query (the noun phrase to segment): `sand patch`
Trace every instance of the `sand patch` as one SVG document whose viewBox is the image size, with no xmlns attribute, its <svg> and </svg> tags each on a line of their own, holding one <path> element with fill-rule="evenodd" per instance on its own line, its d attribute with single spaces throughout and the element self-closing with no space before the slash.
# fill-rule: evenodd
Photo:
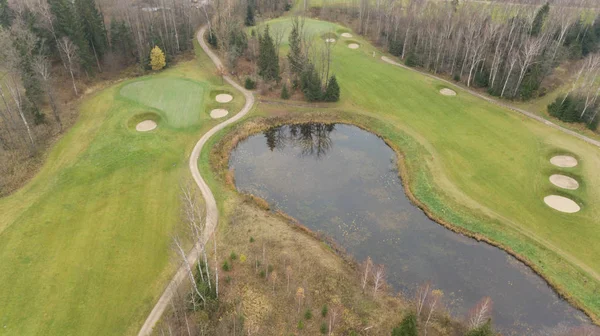
<svg viewBox="0 0 600 336">
<path fill-rule="evenodd" d="M 324 40 L 326 41 L 324 42 L 329 43 L 333 43 L 337 40 L 333 38 L 328 38 Z"/>
<path fill-rule="evenodd" d="M 233 98 L 232 95 L 228 94 L 218 94 L 215 99 L 216 99 L 217 102 L 222 103 L 227 103 L 231 101 L 232 101 Z"/>
<path fill-rule="evenodd" d="M 228 114 L 228 111 L 224 109 L 215 109 L 210 112 L 210 114 L 211 118 L 216 119 L 224 117 Z"/>
<path fill-rule="evenodd" d="M 455 91 L 448 88 L 444 88 L 440 90 L 440 92 L 441 94 L 447 96 L 456 96 L 456 92 Z"/>
<path fill-rule="evenodd" d="M 136 130 L 140 132 L 145 132 L 153 130 L 157 128 L 157 124 L 155 121 L 151 120 L 146 120 L 141 122 L 136 125 Z"/>
<path fill-rule="evenodd" d="M 349 45 L 348 43 L 348 48 L 353 49 L 357 49 L 361 46 L 359 44 L 355 43 L 350 43 Z"/>
<path fill-rule="evenodd" d="M 560 156 L 555 156 L 550 159 L 551 164 L 552 164 L 559 167 L 565 168 L 569 168 L 577 166 L 578 163 L 576 159 L 573 157 L 565 155 L 558 155 Z"/>
<path fill-rule="evenodd" d="M 579 188 L 579 184 L 578 181 L 568 176 L 563 175 L 559 174 L 553 174 L 555 175 L 551 175 L 549 179 L 551 183 L 558 187 L 571 190 L 575 190 Z"/>
<path fill-rule="evenodd" d="M 341 36 L 345 38 L 349 38 L 353 37 L 353 35 L 349 33 L 342 33 Z"/>
<path fill-rule="evenodd" d="M 581 210 L 580 206 L 577 203 L 570 199 L 562 196 L 554 195 L 549 195 L 544 198 L 544 202 L 549 206 L 554 209 L 561 212 L 568 213 L 575 213 Z"/>
</svg>

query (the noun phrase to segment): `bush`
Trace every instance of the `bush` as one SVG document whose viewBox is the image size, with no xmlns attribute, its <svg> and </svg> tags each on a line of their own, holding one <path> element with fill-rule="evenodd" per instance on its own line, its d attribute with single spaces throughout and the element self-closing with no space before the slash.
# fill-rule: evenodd
<svg viewBox="0 0 600 336">
<path fill-rule="evenodd" d="M 272 265 L 268 265 L 267 270 L 268 268 L 268 273 L 269 273 L 273 272 L 273 268 L 274 269 Z"/>
<path fill-rule="evenodd" d="M 253 237 L 252 236 L 249 238 L 249 242 L 252 243 L 255 241 Z"/>
<path fill-rule="evenodd" d="M 287 2 L 286 2 L 284 6 L 284 11 L 286 11 L 286 12 L 290 10 L 292 7 L 291 3 Z"/>
<path fill-rule="evenodd" d="M 417 321 L 416 317 L 412 312 L 405 317 L 399 325 L 392 330 L 392 336 L 418 336 Z"/>
<path fill-rule="evenodd" d="M 321 313 L 322 317 L 326 317 L 328 313 L 328 307 L 325 303 L 325 306 L 324 304 L 321 310 Z"/>
<path fill-rule="evenodd" d="M 578 98 L 574 98 L 570 95 L 566 97 L 562 96 L 557 97 L 555 101 L 548 106 L 548 113 L 552 116 L 557 118 L 562 121 L 569 122 L 576 122 L 580 121 L 580 113 L 583 109 L 581 105 L 583 104 L 582 99 Z"/>
<path fill-rule="evenodd" d="M 458 74 L 454 74 L 453 79 L 454 81 L 459 82 L 461 79 L 460 74 L 456 73 Z"/>
<path fill-rule="evenodd" d="M 465 336 L 494 336 L 495 334 L 491 327 L 491 321 L 487 320 L 489 321 L 479 328 L 473 329 L 466 333 Z"/>
<path fill-rule="evenodd" d="M 290 98 L 290 95 L 288 91 L 287 84 L 284 84 L 282 89 L 280 97 L 286 100 Z"/>
<path fill-rule="evenodd" d="M 226 276 L 225 279 L 225 281 L 228 285 L 231 281 L 231 277 L 230 276 Z"/>
<path fill-rule="evenodd" d="M 218 48 L 217 37 L 212 30 L 209 30 L 207 40 L 210 45 L 214 48 L 216 49 Z"/>
<path fill-rule="evenodd" d="M 259 275 L 261 278 L 265 278 L 266 276 L 266 274 L 264 270 L 261 270 L 259 274 Z"/>
<path fill-rule="evenodd" d="M 227 260 L 225 261 L 224 262 L 222 266 L 222 269 L 225 271 L 229 271 L 231 270 L 231 266 L 229 264 Z"/>
<path fill-rule="evenodd" d="M 312 312 L 310 308 L 306 310 L 304 314 L 304 318 L 307 320 L 310 320 L 312 317 Z"/>
<path fill-rule="evenodd" d="M 326 323 L 324 322 L 323 322 L 320 327 L 320 330 L 321 334 L 326 334 L 328 331 L 328 327 Z"/>
<path fill-rule="evenodd" d="M 596 131 L 600 122 L 600 116 L 598 115 L 596 115 L 592 121 L 588 124 L 588 129 L 593 130 L 591 131 Z"/>
<path fill-rule="evenodd" d="M 303 320 L 299 320 L 297 327 L 298 330 L 302 330 L 304 327 Z"/>
<path fill-rule="evenodd" d="M 254 90 L 256 87 L 256 81 L 252 80 L 251 78 L 247 77 L 245 81 L 245 85 L 244 85 L 246 89 L 250 90 Z"/>
<path fill-rule="evenodd" d="M 417 57 L 414 52 L 409 52 L 407 56 L 405 61 L 405 65 L 409 67 L 414 67 L 418 65 L 418 61 Z"/>
<path fill-rule="evenodd" d="M 234 261 L 235 260 L 237 259 L 237 254 L 236 256 L 235 252 L 231 252 L 230 256 L 230 260 Z"/>
</svg>

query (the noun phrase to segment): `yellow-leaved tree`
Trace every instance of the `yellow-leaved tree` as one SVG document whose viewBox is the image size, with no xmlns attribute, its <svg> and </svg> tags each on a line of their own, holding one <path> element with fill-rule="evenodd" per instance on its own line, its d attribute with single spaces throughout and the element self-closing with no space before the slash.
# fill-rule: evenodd
<svg viewBox="0 0 600 336">
<path fill-rule="evenodd" d="M 152 68 L 152 70 L 157 71 L 163 69 L 166 65 L 166 61 L 164 52 L 157 46 L 156 46 L 151 50 L 150 59 L 150 64 Z"/>
</svg>

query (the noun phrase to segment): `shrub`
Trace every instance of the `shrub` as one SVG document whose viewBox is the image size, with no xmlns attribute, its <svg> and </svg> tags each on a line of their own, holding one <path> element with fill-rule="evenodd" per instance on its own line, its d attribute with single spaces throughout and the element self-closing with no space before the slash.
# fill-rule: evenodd
<svg viewBox="0 0 600 336">
<path fill-rule="evenodd" d="M 250 243 L 253 243 L 255 241 L 253 237 L 250 237 L 249 240 Z"/>
<path fill-rule="evenodd" d="M 326 317 L 328 313 L 328 307 L 325 303 L 325 306 L 324 304 L 321 310 L 321 313 L 322 317 Z"/>
<path fill-rule="evenodd" d="M 208 43 L 214 48 L 218 48 L 217 37 L 212 30 L 209 30 L 209 31 L 207 39 Z"/>
<path fill-rule="evenodd" d="M 310 320 L 312 317 L 312 312 L 310 308 L 306 310 L 304 314 L 304 318 L 307 320 Z"/>
<path fill-rule="evenodd" d="M 417 321 L 416 316 L 412 313 L 411 313 L 405 317 L 399 325 L 392 330 L 392 336 L 418 336 Z"/>
<path fill-rule="evenodd" d="M 249 77 L 247 77 L 245 81 L 245 85 L 244 85 L 246 89 L 250 90 L 254 90 L 256 87 L 256 81 L 253 80 Z"/>
<path fill-rule="evenodd" d="M 261 270 L 259 274 L 261 278 L 265 278 L 266 276 L 266 274 L 264 270 Z"/>
<path fill-rule="evenodd" d="M 596 115 L 592 121 L 588 124 L 588 129 L 592 130 L 593 131 L 597 130 L 600 122 L 600 114 L 598 115 Z"/>
<path fill-rule="evenodd" d="M 229 271 L 231 270 L 231 266 L 229 264 L 227 260 L 225 261 L 224 262 L 222 266 L 222 269 L 225 271 Z"/>
<path fill-rule="evenodd" d="M 405 61 L 405 65 L 409 67 L 414 67 L 418 65 L 418 61 L 417 57 L 414 52 L 409 52 L 407 56 Z"/>
<path fill-rule="evenodd" d="M 280 97 L 286 100 L 290 98 L 290 95 L 288 91 L 287 84 L 284 84 L 282 89 Z"/>
<path fill-rule="evenodd" d="M 321 334 L 326 334 L 328 331 L 328 327 L 326 323 L 324 322 L 323 322 L 320 327 L 320 330 Z"/>
<path fill-rule="evenodd" d="M 228 285 L 231 281 L 231 277 L 230 276 L 226 276 L 225 279 L 225 281 Z"/>
<path fill-rule="evenodd" d="M 480 327 L 471 330 L 464 335 L 466 336 L 494 336 L 495 334 L 491 326 L 491 321 L 487 320 L 489 321 Z"/>
<path fill-rule="evenodd" d="M 268 267 L 268 273 L 271 273 L 273 270 L 274 269 L 272 265 L 268 265 L 267 269 Z"/>
<path fill-rule="evenodd" d="M 454 74 L 453 79 L 454 81 L 459 82 L 461 79 L 460 74 Z"/>
<path fill-rule="evenodd" d="M 297 327 L 298 330 L 302 330 L 304 327 L 303 320 L 299 320 Z"/>
<path fill-rule="evenodd" d="M 286 11 L 286 12 L 290 10 L 292 7 L 291 3 L 287 2 L 286 2 L 284 6 L 284 11 Z"/>
<path fill-rule="evenodd" d="M 243 263 L 247 260 L 247 258 L 245 254 L 241 254 L 240 257 L 240 262 Z"/>
</svg>

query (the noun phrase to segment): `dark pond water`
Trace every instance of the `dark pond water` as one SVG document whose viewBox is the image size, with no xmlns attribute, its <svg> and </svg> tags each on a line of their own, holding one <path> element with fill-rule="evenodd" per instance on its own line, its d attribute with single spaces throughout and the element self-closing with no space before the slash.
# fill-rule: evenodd
<svg viewBox="0 0 600 336">
<path fill-rule="evenodd" d="M 289 214 L 314 231 L 320 231 L 333 238 L 358 260 L 364 260 L 368 255 L 377 263 L 386 265 L 388 282 L 396 289 L 410 295 L 418 284 L 429 282 L 444 293 L 444 302 L 455 316 L 461 317 L 485 295 L 493 299 L 493 320 L 497 329 L 507 335 L 548 335 L 547 328 L 585 324 L 587 320 L 584 315 L 559 298 L 551 288 L 528 268 L 502 250 L 454 233 L 433 222 L 407 198 L 396 169 L 396 155 L 379 137 L 355 127 L 347 125 L 304 124 L 273 128 L 262 134 L 251 136 L 234 150 L 230 159 L 230 167 L 235 169 L 236 186 L 242 192 L 251 193 L 264 198 L 275 207 Z"/>
</svg>

